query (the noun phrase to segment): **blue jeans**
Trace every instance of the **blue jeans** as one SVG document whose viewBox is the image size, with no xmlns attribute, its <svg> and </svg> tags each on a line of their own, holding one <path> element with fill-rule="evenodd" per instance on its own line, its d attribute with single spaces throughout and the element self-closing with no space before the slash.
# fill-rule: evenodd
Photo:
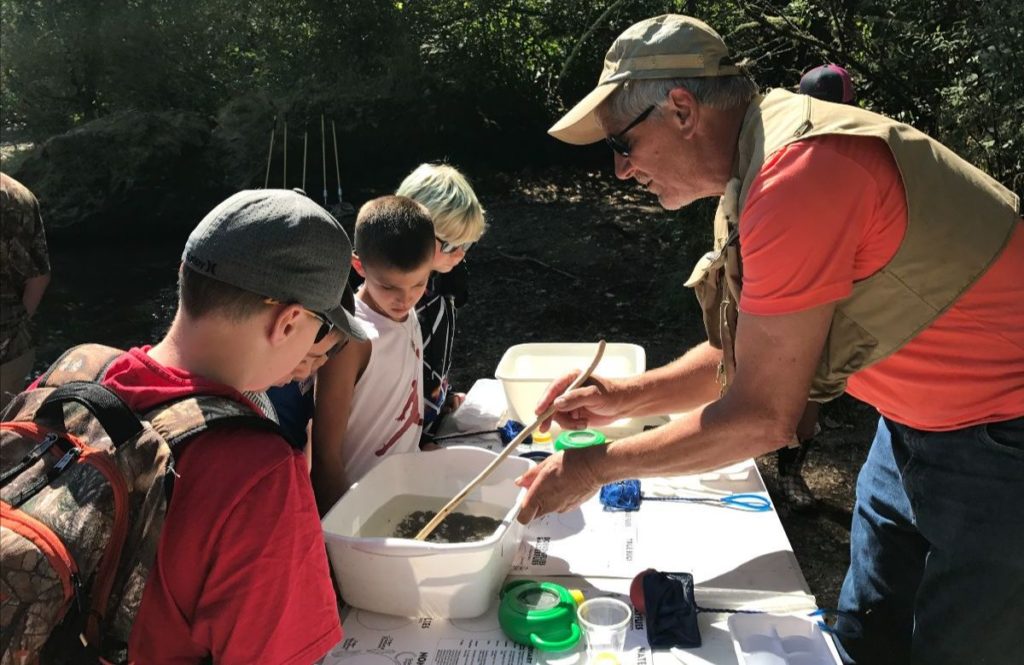
<svg viewBox="0 0 1024 665">
<path fill-rule="evenodd" d="M 851 613 L 859 622 L 840 616 L 836 629 L 845 662 L 860 665 L 979 665 L 1024 662 L 1024 608 L 1024 418 L 946 432 L 922 432 L 883 418 L 858 479 L 851 535 L 851 563 L 841 591 L 839 609 Z"/>
</svg>

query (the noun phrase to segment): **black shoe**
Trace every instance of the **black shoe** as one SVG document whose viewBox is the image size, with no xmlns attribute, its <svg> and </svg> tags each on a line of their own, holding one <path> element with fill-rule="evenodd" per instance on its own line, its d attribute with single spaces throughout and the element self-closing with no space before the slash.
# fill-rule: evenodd
<svg viewBox="0 0 1024 665">
<path fill-rule="evenodd" d="M 814 511 L 817 506 L 817 500 L 807 486 L 801 475 L 797 474 L 779 474 L 779 480 L 784 500 L 792 510 L 802 513 L 809 513 Z"/>
<path fill-rule="evenodd" d="M 777 456 L 779 481 L 783 499 L 793 511 L 807 513 L 814 511 L 817 503 L 816 499 L 807 486 L 801 474 L 803 463 L 806 457 L 807 449 L 802 445 L 797 447 L 779 449 Z"/>
</svg>

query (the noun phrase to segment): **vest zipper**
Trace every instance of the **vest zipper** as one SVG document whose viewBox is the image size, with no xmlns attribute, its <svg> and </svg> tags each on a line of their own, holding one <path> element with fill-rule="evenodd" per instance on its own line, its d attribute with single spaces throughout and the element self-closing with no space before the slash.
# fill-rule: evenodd
<svg viewBox="0 0 1024 665">
<path fill-rule="evenodd" d="M 64 600 L 57 617 L 58 621 L 62 620 L 73 600 L 77 600 L 80 606 L 80 584 L 77 565 L 67 548 L 58 536 L 46 525 L 20 510 L 0 500 L 0 524 L 31 541 L 40 549 L 58 575 L 64 594 Z"/>
<path fill-rule="evenodd" d="M 800 137 L 812 128 L 813 124 L 810 119 L 811 105 L 811 99 L 809 95 L 804 102 L 804 120 L 797 128 L 794 133 L 794 137 Z"/>
</svg>

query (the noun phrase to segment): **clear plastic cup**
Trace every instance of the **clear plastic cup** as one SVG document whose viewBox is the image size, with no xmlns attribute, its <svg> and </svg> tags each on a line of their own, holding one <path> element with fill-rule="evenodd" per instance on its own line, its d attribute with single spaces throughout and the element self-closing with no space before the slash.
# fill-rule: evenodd
<svg viewBox="0 0 1024 665">
<path fill-rule="evenodd" d="M 619 655 L 623 652 L 626 636 L 632 615 L 631 607 L 624 602 L 613 598 L 602 597 L 589 599 L 580 604 L 577 613 L 580 625 L 583 630 L 587 647 L 588 662 L 594 665 L 616 665 L 619 661 Z"/>
</svg>

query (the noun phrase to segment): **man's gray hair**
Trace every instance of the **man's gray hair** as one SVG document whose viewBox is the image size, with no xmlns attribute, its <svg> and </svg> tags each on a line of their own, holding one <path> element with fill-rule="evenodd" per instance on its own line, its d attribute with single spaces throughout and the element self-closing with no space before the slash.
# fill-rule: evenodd
<svg viewBox="0 0 1024 665">
<path fill-rule="evenodd" d="M 689 91 L 700 104 L 719 110 L 726 110 L 738 107 L 745 107 L 758 93 L 758 86 L 751 77 L 744 75 L 733 76 L 700 77 L 665 79 L 644 79 L 627 81 L 601 105 L 599 116 L 602 121 L 626 122 L 638 116 L 650 106 L 660 106 L 666 99 L 671 90 L 681 87 Z"/>
</svg>

